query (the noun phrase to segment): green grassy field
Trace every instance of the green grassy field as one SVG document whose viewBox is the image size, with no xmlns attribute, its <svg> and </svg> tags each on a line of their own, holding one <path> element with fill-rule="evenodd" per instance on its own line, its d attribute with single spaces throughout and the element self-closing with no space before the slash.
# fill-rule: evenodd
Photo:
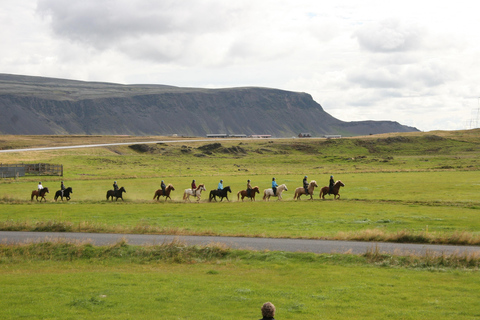
<svg viewBox="0 0 480 320">
<path fill-rule="evenodd" d="M 200 248 L 184 247 L 180 244 L 172 244 L 162 248 L 157 247 L 137 248 L 120 243 L 114 246 L 95 248 L 89 245 L 69 245 L 56 243 L 18 247 L 0 246 L 1 306 L 3 319 L 30 318 L 35 319 L 260 319 L 260 305 L 271 300 L 277 307 L 276 319 L 376 319 L 380 318 L 401 319 L 473 319 L 479 317 L 478 304 L 480 283 L 477 270 L 480 260 L 476 259 L 473 269 L 464 264 L 459 269 L 443 259 L 432 261 L 413 258 L 377 257 L 346 255 L 319 255 L 300 253 L 233 251 L 214 247 Z"/>
<path fill-rule="evenodd" d="M 480 244 L 480 130 L 373 136 L 336 140 L 313 139 L 224 141 L 176 143 L 13 153 L 0 153 L 0 163 L 56 163 L 64 165 L 64 177 L 27 177 L 0 180 L 0 230 L 119 232 L 222 235 L 272 237 L 343 239 L 469 244 Z M 0 246 L 0 307 L 4 319 L 30 318 L 35 319 L 251 319 L 260 318 L 260 306 L 268 300 L 277 305 L 277 319 L 432 319 L 479 319 L 478 304 L 479 297 L 478 256 L 429 258 L 399 257 L 384 255 L 319 255 L 299 253 L 235 251 L 226 249 L 199 248 L 203 255 L 193 254 L 194 248 L 171 243 L 169 253 L 120 244 L 102 249 L 83 244 L 74 248 L 56 243 L 44 246 Z M 74 144 L 136 141 L 130 137 L 77 137 L 1 136 L 0 149 Z M 316 189 L 313 200 L 293 201 L 294 188 L 300 187 L 304 174 L 324 187 L 331 175 L 345 183 L 340 200 L 320 200 Z M 232 188 L 231 202 L 209 203 L 203 194 L 200 203 L 184 203 L 181 197 L 193 178 L 206 185 L 208 191 L 215 188 L 221 178 Z M 263 202 L 257 194 L 257 202 L 237 202 L 236 193 L 245 187 L 248 178 L 262 190 L 269 187 L 272 176 L 289 187 L 282 201 Z M 174 184 L 173 201 L 153 201 L 153 195 L 162 180 Z M 125 201 L 105 201 L 105 195 L 114 180 L 126 188 Z M 30 194 L 40 180 L 51 190 L 46 203 L 30 202 Z M 58 190 L 62 179 L 74 190 L 71 202 L 53 202 L 54 191 Z M 164 137 L 140 137 L 137 141 L 158 141 Z"/>
<path fill-rule="evenodd" d="M 59 163 L 64 164 L 64 177 L 26 177 L 15 180 L 5 179 L 0 182 L 0 229 L 7 230 L 64 230 L 112 232 L 135 232 L 312 238 L 345 239 L 471 244 L 480 243 L 478 210 L 480 206 L 479 130 L 472 131 L 424 133 L 376 136 L 337 140 L 311 139 L 186 142 L 0 154 L 0 162 Z M 325 186 L 331 174 L 345 183 L 340 201 L 333 201 L 331 195 L 325 200 L 319 200 L 319 188 L 314 192 L 314 202 L 304 197 L 299 201 L 293 201 L 294 189 L 300 186 L 304 175 L 318 182 L 319 187 Z M 258 194 L 256 203 L 238 203 L 236 193 L 244 189 L 248 178 L 262 190 L 270 187 L 272 176 L 289 188 L 280 204 L 273 200 L 267 203 L 261 202 L 262 194 Z M 0 147 L 5 149 L 19 145 L 29 147 L 66 144 L 67 137 L 20 137 L 1 140 Z M 183 203 L 183 190 L 189 187 L 192 179 L 205 184 L 207 189 L 200 203 Z M 220 179 L 234 191 L 229 196 L 231 203 L 207 203 L 208 191 L 215 189 Z M 114 180 L 126 188 L 125 203 L 111 203 L 104 200 Z M 75 190 L 69 203 L 53 203 L 52 199 L 62 179 Z M 173 184 L 172 201 L 158 203 L 152 199 L 162 180 Z M 52 192 L 47 195 L 48 203 L 30 202 L 30 194 L 40 179 Z M 72 144 L 101 143 L 100 137 L 72 137 Z M 104 142 L 123 142 L 122 137 L 104 137 Z M 138 138 L 138 140 L 162 140 L 161 137 Z"/>
</svg>

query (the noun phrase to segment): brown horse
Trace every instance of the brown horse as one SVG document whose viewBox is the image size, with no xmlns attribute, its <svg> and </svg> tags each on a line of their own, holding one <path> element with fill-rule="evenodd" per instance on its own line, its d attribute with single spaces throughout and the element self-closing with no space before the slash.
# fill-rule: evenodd
<svg viewBox="0 0 480 320">
<path fill-rule="evenodd" d="M 340 199 L 340 195 L 339 193 L 340 187 L 344 187 L 346 185 L 344 185 L 340 180 L 336 181 L 333 187 L 331 194 L 328 186 L 322 187 L 319 196 L 320 198 L 325 199 L 325 195 L 329 194 L 327 195 L 333 194 L 335 200 L 338 195 L 338 199 Z"/>
<path fill-rule="evenodd" d="M 310 196 L 310 200 L 313 200 L 313 196 L 314 188 L 318 186 L 315 180 L 312 180 L 309 184 L 307 190 L 308 188 L 308 193 Z M 294 199 L 300 200 L 300 196 L 306 194 L 305 189 L 304 187 L 299 187 L 295 189 Z"/>
<path fill-rule="evenodd" d="M 159 200 L 160 195 L 161 196 L 165 196 L 165 202 L 169 197 L 171 201 L 172 200 L 170 196 L 170 192 L 173 190 L 175 190 L 172 184 L 170 184 L 166 187 L 165 192 L 165 194 L 163 194 L 163 190 L 161 189 L 156 190 L 155 194 L 154 195 L 153 199 Z"/>
<path fill-rule="evenodd" d="M 242 199 L 242 201 L 243 201 L 245 197 L 249 198 L 252 200 L 250 201 L 255 201 L 255 197 L 256 193 L 259 193 L 259 188 L 260 187 L 256 186 L 252 188 L 250 192 L 250 196 L 247 195 L 247 191 L 246 190 L 242 190 L 237 193 L 237 199 L 238 201 L 241 195 Z"/>
<path fill-rule="evenodd" d="M 31 201 L 33 201 L 34 196 L 38 202 L 38 197 L 41 197 L 40 201 L 42 201 L 42 199 L 46 201 L 45 194 L 48 193 L 49 193 L 49 191 L 47 187 L 44 187 L 44 188 L 40 190 L 40 192 L 37 190 L 33 190 L 31 194 Z"/>
</svg>

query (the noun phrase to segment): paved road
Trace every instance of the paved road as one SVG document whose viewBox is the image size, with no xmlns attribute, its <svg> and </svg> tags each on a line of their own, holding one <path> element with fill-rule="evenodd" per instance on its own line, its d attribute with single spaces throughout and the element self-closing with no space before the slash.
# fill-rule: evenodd
<svg viewBox="0 0 480 320">
<path fill-rule="evenodd" d="M 427 245 L 421 244 L 404 244 L 369 242 L 290 239 L 256 238 L 236 237 L 190 236 L 153 235 L 121 234 L 79 233 L 45 232 L 24 232 L 0 231 L 0 243 L 4 244 L 11 243 L 24 243 L 60 240 L 71 242 L 87 242 L 96 245 L 108 245 L 116 243 L 122 239 L 126 240 L 129 245 L 155 245 L 177 241 L 191 245 L 223 244 L 230 248 L 237 249 L 301 252 L 326 253 L 345 253 L 362 254 L 369 250 L 377 248 L 382 252 L 400 255 L 406 255 L 410 254 L 423 255 L 427 253 L 446 254 L 480 253 L 480 246 Z"/>
</svg>

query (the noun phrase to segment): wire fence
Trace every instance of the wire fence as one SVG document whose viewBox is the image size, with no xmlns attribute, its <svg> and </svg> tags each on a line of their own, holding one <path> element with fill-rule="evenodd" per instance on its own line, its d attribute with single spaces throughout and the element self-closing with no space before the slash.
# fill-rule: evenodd
<svg viewBox="0 0 480 320">
<path fill-rule="evenodd" d="M 63 176 L 63 165 L 59 164 L 38 163 L 36 164 L 6 164 L 0 163 L 0 178 L 9 178 L 13 177 L 16 178 L 24 176 L 27 174 L 29 175 L 48 176 Z"/>
</svg>

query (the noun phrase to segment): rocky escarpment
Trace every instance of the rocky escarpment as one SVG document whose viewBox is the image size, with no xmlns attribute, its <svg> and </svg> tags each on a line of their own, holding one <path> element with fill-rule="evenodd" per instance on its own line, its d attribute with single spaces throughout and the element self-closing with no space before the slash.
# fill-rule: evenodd
<svg viewBox="0 0 480 320">
<path fill-rule="evenodd" d="M 329 134 L 339 134 L 347 136 L 393 132 L 405 132 L 418 130 L 392 121 L 370 121 L 344 122 L 329 115 L 309 94 L 257 87 L 220 89 L 181 88 L 161 85 L 125 85 L 0 74 L 0 134 L 94 134 L 165 135 L 176 134 L 184 136 L 204 136 L 210 133 L 243 134 L 268 134 L 279 137 L 295 136 L 302 132 L 307 132 L 314 136 Z"/>
</svg>

